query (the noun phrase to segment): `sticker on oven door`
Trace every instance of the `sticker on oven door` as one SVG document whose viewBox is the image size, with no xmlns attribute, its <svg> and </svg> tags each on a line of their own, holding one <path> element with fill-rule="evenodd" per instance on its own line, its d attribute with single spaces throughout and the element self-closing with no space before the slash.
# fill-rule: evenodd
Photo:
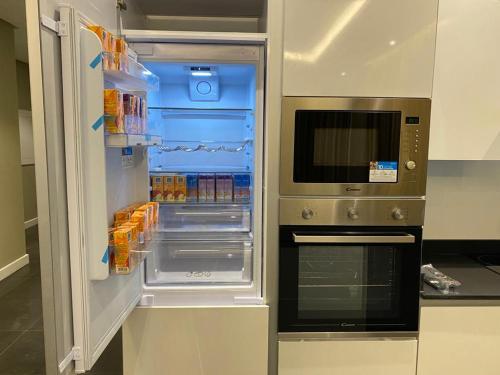
<svg viewBox="0 0 500 375">
<path fill-rule="evenodd" d="M 369 178 L 369 182 L 373 182 L 396 183 L 397 181 L 398 165 L 398 161 L 371 161 L 370 164 Z"/>
</svg>

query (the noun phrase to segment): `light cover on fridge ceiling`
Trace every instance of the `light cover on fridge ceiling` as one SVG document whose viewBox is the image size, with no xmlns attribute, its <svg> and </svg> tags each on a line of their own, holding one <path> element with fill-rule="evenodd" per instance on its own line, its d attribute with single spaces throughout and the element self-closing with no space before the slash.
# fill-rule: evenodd
<svg viewBox="0 0 500 375">
<path fill-rule="evenodd" d="M 190 76 L 189 80 L 190 86 L 190 99 L 193 101 L 217 101 L 220 99 L 219 90 L 219 77 L 217 76 L 215 68 L 208 66 L 189 66 Z"/>
</svg>

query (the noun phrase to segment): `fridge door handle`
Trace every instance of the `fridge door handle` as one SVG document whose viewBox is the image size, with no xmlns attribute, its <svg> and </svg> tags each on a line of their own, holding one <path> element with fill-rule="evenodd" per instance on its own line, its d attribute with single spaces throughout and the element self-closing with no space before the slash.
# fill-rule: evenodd
<svg viewBox="0 0 500 375">
<path fill-rule="evenodd" d="M 337 243 L 365 244 L 368 243 L 415 243 L 415 236 L 410 234 L 392 235 L 379 235 L 381 236 L 373 235 L 299 235 L 293 232 L 293 239 L 295 243 L 316 243 L 320 244 Z"/>
</svg>

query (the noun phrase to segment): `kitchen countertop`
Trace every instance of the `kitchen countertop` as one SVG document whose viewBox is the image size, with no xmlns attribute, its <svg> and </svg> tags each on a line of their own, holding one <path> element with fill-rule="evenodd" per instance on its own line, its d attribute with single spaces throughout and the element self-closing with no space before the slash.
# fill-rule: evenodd
<svg viewBox="0 0 500 375">
<path fill-rule="evenodd" d="M 459 254 L 450 254 L 448 255 L 441 255 L 434 258 L 431 263 L 439 270 L 449 276 L 461 282 L 461 286 L 452 291 L 448 294 L 444 294 L 423 282 L 421 297 L 424 299 L 443 299 L 447 300 L 458 299 L 475 299 L 479 300 L 500 299 L 500 274 L 494 272 L 475 260 L 468 256 Z"/>
</svg>

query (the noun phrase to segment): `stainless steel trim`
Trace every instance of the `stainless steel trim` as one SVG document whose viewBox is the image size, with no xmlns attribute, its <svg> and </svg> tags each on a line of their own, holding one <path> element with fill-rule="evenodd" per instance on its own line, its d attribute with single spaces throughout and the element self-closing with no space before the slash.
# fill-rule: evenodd
<svg viewBox="0 0 500 375">
<path fill-rule="evenodd" d="M 424 225 L 425 199 L 385 199 L 377 198 L 373 199 L 357 198 L 338 199 L 318 198 L 301 198 L 280 198 L 280 225 L 318 226 L 323 225 L 354 226 L 396 226 L 400 227 L 409 226 L 419 226 Z M 307 215 L 303 215 L 306 210 Z"/>
<path fill-rule="evenodd" d="M 394 332 L 387 332 L 278 332 L 278 341 L 318 341 L 351 340 L 367 339 L 368 340 L 414 340 L 418 338 L 419 333 L 416 331 Z"/>
<path fill-rule="evenodd" d="M 282 103 L 281 159 L 280 176 L 280 194 L 288 196 L 298 195 L 345 196 L 425 196 L 426 186 L 431 103 L 430 99 L 404 98 L 350 98 L 328 97 L 284 97 Z M 402 115 L 400 146 L 399 170 L 397 183 L 375 183 L 353 184 L 331 183 L 294 183 L 293 173 L 295 134 L 295 111 L 300 110 L 358 110 L 381 111 L 401 111 Z M 407 116 L 418 116 L 420 120 L 420 125 L 408 125 L 404 123 Z M 408 169 L 406 164 L 411 161 L 415 163 L 416 169 Z"/>
<path fill-rule="evenodd" d="M 328 236 L 316 235 L 298 235 L 294 233 L 293 236 L 295 243 L 351 243 L 355 244 L 370 243 L 415 243 L 415 237 L 409 234 L 403 235 L 372 236 L 368 236 L 358 235 L 354 236 L 344 235 L 334 235 Z"/>
</svg>

